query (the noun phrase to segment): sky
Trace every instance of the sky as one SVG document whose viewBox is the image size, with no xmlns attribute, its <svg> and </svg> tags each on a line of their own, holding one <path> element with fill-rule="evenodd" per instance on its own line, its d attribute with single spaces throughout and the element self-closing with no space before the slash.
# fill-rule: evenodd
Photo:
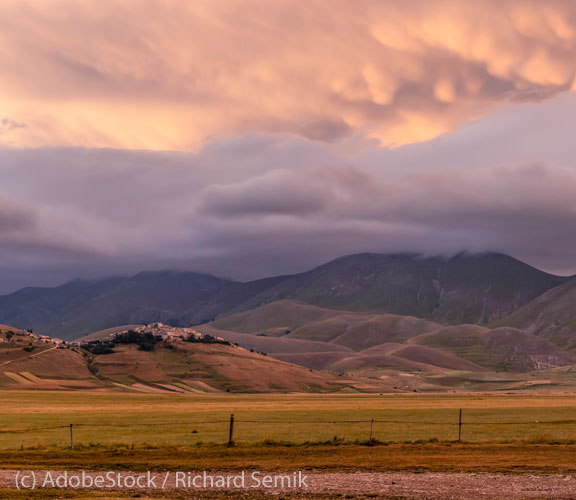
<svg viewBox="0 0 576 500">
<path fill-rule="evenodd" d="M 342 255 L 359 252 L 417 252 L 450 255 L 462 250 L 505 252 L 543 269 L 560 274 L 576 274 L 576 3 L 571 0 L 329 0 L 105 0 L 1 0 L 0 5 L 0 294 L 30 285 L 52 286 L 70 279 L 130 274 L 149 269 L 189 269 L 241 280 L 302 271 Z"/>
</svg>

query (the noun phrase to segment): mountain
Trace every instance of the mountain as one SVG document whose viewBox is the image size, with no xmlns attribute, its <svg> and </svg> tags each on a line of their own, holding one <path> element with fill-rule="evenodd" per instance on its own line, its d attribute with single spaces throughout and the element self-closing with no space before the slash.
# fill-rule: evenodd
<svg viewBox="0 0 576 500">
<path fill-rule="evenodd" d="M 26 288 L 6 296 L 0 297 L 0 321 L 67 339 L 77 338 L 95 331 L 124 324 L 138 324 L 156 321 L 178 324 L 195 324 L 205 322 L 217 316 L 220 312 L 234 307 L 253 295 L 279 283 L 282 278 L 273 278 L 244 284 L 193 272 L 161 271 L 157 272 L 143 272 L 128 278 L 117 277 L 99 280 L 76 280 L 54 288 Z"/>
<path fill-rule="evenodd" d="M 414 327 L 416 333 L 423 333 L 422 326 L 415 318 L 443 324 L 475 323 L 488 324 L 510 314 L 548 290 L 565 282 L 567 278 L 547 274 L 508 256 L 493 253 L 475 254 L 463 253 L 451 258 L 429 257 L 412 254 L 359 254 L 340 258 L 301 274 L 269 278 L 246 283 L 231 281 L 200 273 L 171 271 L 143 272 L 130 277 L 116 277 L 98 280 L 76 280 L 55 288 L 26 288 L 0 298 L 0 321 L 67 339 L 77 338 L 92 332 L 125 324 L 139 324 L 157 321 L 182 326 L 205 323 L 229 314 L 244 312 L 266 304 L 286 299 L 330 310 L 339 310 L 338 315 L 322 312 L 324 324 L 319 324 L 318 311 L 308 312 L 318 328 L 289 333 L 307 339 L 333 336 L 356 324 L 365 323 L 354 336 L 361 336 L 370 329 L 375 337 L 365 347 L 380 341 L 396 340 L 395 335 L 390 336 L 385 332 L 393 332 L 397 323 L 400 330 Z M 354 313 L 387 314 L 391 317 L 353 317 Z M 291 331 L 294 327 L 287 324 L 278 326 Z M 348 313 L 342 322 L 342 311 Z M 400 315 L 412 319 L 398 319 Z M 306 327 L 300 321 L 298 328 Z M 357 341 L 350 338 L 351 346 Z"/>
<path fill-rule="evenodd" d="M 494 326 L 510 326 L 523 329 L 528 332 L 545 338 L 557 345 L 567 349 L 576 349 L 576 278 L 567 282 L 544 293 L 510 315 L 496 322 Z"/>
<path fill-rule="evenodd" d="M 301 274 L 290 277 L 250 299 L 241 306 L 244 311 L 264 304 L 283 299 L 292 299 L 326 308 L 352 311 L 384 313 L 422 318 L 445 324 L 460 324 L 465 323 L 486 324 L 509 314 L 546 291 L 565 282 L 568 278 L 548 274 L 508 256 L 495 253 L 472 254 L 462 253 L 451 258 L 429 257 L 413 254 L 401 254 L 387 255 L 366 253 L 343 257 Z"/>
</svg>

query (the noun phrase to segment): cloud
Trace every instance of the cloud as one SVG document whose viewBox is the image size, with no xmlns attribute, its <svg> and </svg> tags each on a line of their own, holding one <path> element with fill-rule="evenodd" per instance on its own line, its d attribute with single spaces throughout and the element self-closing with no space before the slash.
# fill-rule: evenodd
<svg viewBox="0 0 576 500">
<path fill-rule="evenodd" d="M 323 209 L 331 200 L 335 186 L 317 182 L 317 171 L 296 173 L 291 170 L 272 170 L 259 177 L 255 177 L 241 183 L 211 185 L 202 192 L 199 202 L 199 213 L 228 217 L 240 217 L 260 215 L 288 215 L 303 216 L 315 214 Z"/>
<path fill-rule="evenodd" d="M 494 107 L 539 101 L 575 89 L 576 5 L 572 0 L 479 0 L 472 2 L 450 0 L 397 2 L 392 0 L 335 0 L 331 1 L 203 0 L 193 2 L 140 0 L 119 1 L 7 0 L 0 3 L 0 44 L 11 49 L 0 51 L 0 106 L 6 114 L 28 124 L 0 137 L 6 143 L 20 147 L 71 146 L 196 151 L 211 140 L 255 132 L 294 135 L 330 143 L 357 134 L 376 138 L 387 147 L 429 140 L 484 115 Z"/>
<path fill-rule="evenodd" d="M 34 212 L 21 203 L 8 197 L 0 193 L 0 242 L 5 238 L 11 237 L 14 233 L 34 227 L 36 218 Z"/>
<path fill-rule="evenodd" d="M 573 249 L 576 245 L 576 169 L 570 132 L 576 124 L 576 97 L 569 95 L 548 102 L 521 105 L 516 111 L 506 110 L 433 141 L 391 150 L 365 146 L 357 150 L 346 140 L 341 147 L 300 138 L 258 134 L 213 141 L 197 153 L 159 152 L 72 148 L 0 149 L 0 269 L 4 291 L 27 284 L 55 284 L 74 277 L 125 274 L 145 269 L 176 268 L 199 270 L 242 280 L 300 271 L 345 254 L 368 251 L 381 252 L 409 251 L 452 254 L 461 250 L 506 252 L 554 272 L 575 273 Z M 548 132 L 542 137 L 537 129 L 545 124 Z"/>
</svg>

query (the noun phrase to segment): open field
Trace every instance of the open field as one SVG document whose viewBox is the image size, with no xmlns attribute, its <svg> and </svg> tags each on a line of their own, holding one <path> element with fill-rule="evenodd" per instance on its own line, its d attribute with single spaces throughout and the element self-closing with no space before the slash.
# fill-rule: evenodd
<svg viewBox="0 0 576 500">
<path fill-rule="evenodd" d="M 5 391 L 0 393 L 2 404 L 0 412 L 0 449 L 19 449 L 39 446 L 61 448 L 69 446 L 69 424 L 74 424 L 75 446 L 192 446 L 222 444 L 227 442 L 230 412 L 236 414 L 234 441 L 240 445 L 270 444 L 335 443 L 368 442 L 373 419 L 373 439 L 380 442 L 453 441 L 458 438 L 458 411 L 463 408 L 462 440 L 466 442 L 494 443 L 524 441 L 547 443 L 576 441 L 576 399 L 572 396 L 478 395 L 207 395 L 123 394 L 114 393 Z"/>
<path fill-rule="evenodd" d="M 315 477 L 316 488 L 308 492 L 286 491 L 281 497 L 294 499 L 369 498 L 469 499 L 474 498 L 512 498 L 573 498 L 573 475 L 576 471 L 576 398 L 570 395 L 268 395 L 184 395 L 111 393 L 5 391 L 0 393 L 0 498 L 94 498 L 121 499 L 134 497 L 174 499 L 271 498 L 265 491 L 240 491 L 236 493 L 184 491 L 120 491 L 108 492 L 58 491 L 16 492 L 12 487 L 17 470 L 56 471 L 220 471 L 227 473 L 255 470 L 281 473 L 300 470 Z M 229 414 L 236 416 L 235 447 L 227 447 Z M 459 408 L 464 411 L 463 442 L 456 443 Z M 69 449 L 69 423 L 74 423 L 75 449 Z M 368 445 L 370 422 L 374 418 L 373 445 Z"/>
</svg>

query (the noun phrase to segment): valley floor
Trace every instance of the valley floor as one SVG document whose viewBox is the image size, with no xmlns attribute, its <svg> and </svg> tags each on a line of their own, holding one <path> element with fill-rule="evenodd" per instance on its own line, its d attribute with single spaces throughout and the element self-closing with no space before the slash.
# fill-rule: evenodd
<svg viewBox="0 0 576 500">
<path fill-rule="evenodd" d="M 175 446 L 200 447 L 226 444 L 229 437 L 230 415 L 235 414 L 233 442 L 242 445 L 277 444 L 297 445 L 365 443 L 370 440 L 381 443 L 450 442 L 457 440 L 459 435 L 464 442 L 505 443 L 523 442 L 538 444 L 576 442 L 576 399 L 574 395 L 416 394 L 392 395 L 365 394 L 335 395 L 309 394 L 206 394 L 196 395 L 61 391 L 0 391 L 0 449 L 15 449 L 64 448 L 70 445 L 70 425 L 73 424 L 73 438 L 75 447 L 96 448 L 100 447 L 135 448 Z M 458 425 L 462 409 L 462 427 Z"/>
<path fill-rule="evenodd" d="M 209 395 L 120 394 L 116 393 L 6 391 L 0 393 L 0 498 L 170 498 L 177 499 L 230 497 L 229 493 L 182 490 L 84 492 L 69 490 L 15 491 L 16 471 L 122 471 L 130 473 L 192 471 L 220 471 L 224 474 L 237 474 L 243 471 L 264 471 L 274 474 L 299 471 L 311 476 L 311 489 L 279 491 L 237 491 L 232 494 L 239 498 L 336 498 L 493 499 L 576 498 L 576 398 L 572 395 Z M 227 446 L 230 413 L 235 413 L 234 446 Z M 459 409 L 463 409 L 462 442 L 457 442 Z M 70 449 L 70 423 L 74 424 L 74 449 Z"/>
</svg>

